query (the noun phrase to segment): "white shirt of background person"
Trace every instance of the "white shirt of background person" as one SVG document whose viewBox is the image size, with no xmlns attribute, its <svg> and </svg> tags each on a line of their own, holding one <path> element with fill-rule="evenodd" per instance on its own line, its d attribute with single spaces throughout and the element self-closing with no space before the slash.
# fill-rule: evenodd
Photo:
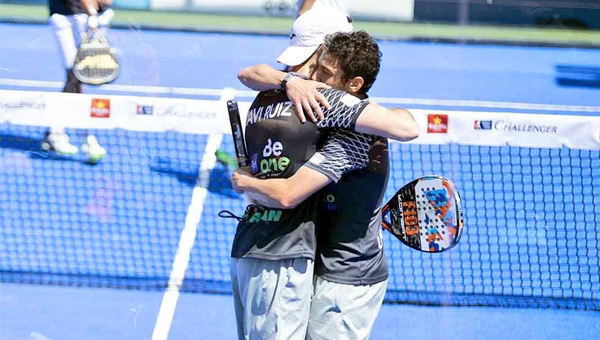
<svg viewBox="0 0 600 340">
<path fill-rule="evenodd" d="M 305 11 L 311 8 L 319 8 L 324 7 L 333 8 L 338 10 L 343 13 L 347 16 L 349 16 L 349 13 L 347 9 L 346 2 L 348 0 L 298 0 L 297 4 L 297 8 L 299 12 L 296 14 L 301 15 L 300 10 Z M 303 8 L 303 5 L 306 3 L 307 8 Z M 312 3 L 312 6 L 309 5 Z"/>
</svg>

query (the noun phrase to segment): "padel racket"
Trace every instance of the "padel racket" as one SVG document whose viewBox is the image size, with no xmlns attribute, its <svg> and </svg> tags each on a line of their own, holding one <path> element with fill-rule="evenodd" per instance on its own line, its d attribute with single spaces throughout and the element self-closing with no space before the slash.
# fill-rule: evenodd
<svg viewBox="0 0 600 340">
<path fill-rule="evenodd" d="M 407 184 L 396 192 L 382 210 L 382 226 L 389 231 L 403 243 L 412 248 L 423 252 L 434 253 L 442 252 L 452 248 L 459 242 L 463 227 L 463 216 L 461 199 L 458 192 L 452 182 L 440 176 L 425 176 Z"/>
<path fill-rule="evenodd" d="M 73 70 L 74 76 L 83 83 L 94 85 L 99 85 L 109 83 L 115 79 L 119 73 L 119 63 L 115 51 L 110 45 L 102 33 L 98 28 L 92 27 L 87 30 L 85 37 L 81 41 L 77 54 Z"/>
<path fill-rule="evenodd" d="M 245 167 L 249 165 L 249 160 L 245 143 L 238 105 L 236 100 L 229 100 L 227 104 L 228 111 L 231 128 L 238 165 L 238 167 Z"/>
</svg>

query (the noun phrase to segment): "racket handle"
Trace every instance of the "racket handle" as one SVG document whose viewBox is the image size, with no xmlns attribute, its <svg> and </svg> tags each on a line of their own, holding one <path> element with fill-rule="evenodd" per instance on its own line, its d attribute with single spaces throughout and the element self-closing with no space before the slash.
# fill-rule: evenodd
<svg viewBox="0 0 600 340">
<path fill-rule="evenodd" d="M 236 100 L 231 100 L 227 102 L 227 105 L 232 134 L 234 142 L 235 151 L 238 164 L 238 167 L 245 167 L 249 165 L 249 160 L 245 143 L 238 105 Z"/>
<path fill-rule="evenodd" d="M 92 15 L 88 16 L 88 20 L 87 23 L 89 28 L 98 28 L 99 25 L 98 20 L 98 15 L 96 14 L 94 15 Z"/>
</svg>

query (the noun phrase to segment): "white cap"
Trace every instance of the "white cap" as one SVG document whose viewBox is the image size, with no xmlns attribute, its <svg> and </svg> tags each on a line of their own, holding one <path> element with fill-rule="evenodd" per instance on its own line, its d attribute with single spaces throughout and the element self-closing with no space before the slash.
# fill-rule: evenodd
<svg viewBox="0 0 600 340">
<path fill-rule="evenodd" d="M 332 8 L 321 7 L 319 8 L 313 8 L 307 11 L 295 20 L 292 27 L 290 38 L 290 46 L 284 50 L 282 54 L 278 57 L 277 61 L 288 66 L 295 66 L 301 64 L 309 58 L 323 42 L 326 35 L 337 32 L 350 32 L 353 28 L 351 21 L 344 13 Z"/>
</svg>

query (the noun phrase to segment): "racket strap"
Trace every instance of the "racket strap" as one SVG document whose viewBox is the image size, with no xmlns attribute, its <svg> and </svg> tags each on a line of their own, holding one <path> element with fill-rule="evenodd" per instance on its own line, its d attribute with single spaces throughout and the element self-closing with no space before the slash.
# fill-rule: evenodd
<svg viewBox="0 0 600 340">
<path fill-rule="evenodd" d="M 246 220 L 256 213 L 256 212 L 261 210 L 261 208 L 253 204 L 249 204 L 246 208 L 244 215 L 242 216 L 241 217 L 228 210 L 223 210 L 219 211 L 218 216 L 218 217 L 227 219 L 232 218 L 236 219 L 239 223 Z"/>
<path fill-rule="evenodd" d="M 222 210 L 218 212 L 218 217 L 227 219 L 232 218 L 233 218 L 239 221 L 240 223 L 243 219 L 244 218 L 236 215 L 232 212 L 228 210 Z"/>
</svg>

